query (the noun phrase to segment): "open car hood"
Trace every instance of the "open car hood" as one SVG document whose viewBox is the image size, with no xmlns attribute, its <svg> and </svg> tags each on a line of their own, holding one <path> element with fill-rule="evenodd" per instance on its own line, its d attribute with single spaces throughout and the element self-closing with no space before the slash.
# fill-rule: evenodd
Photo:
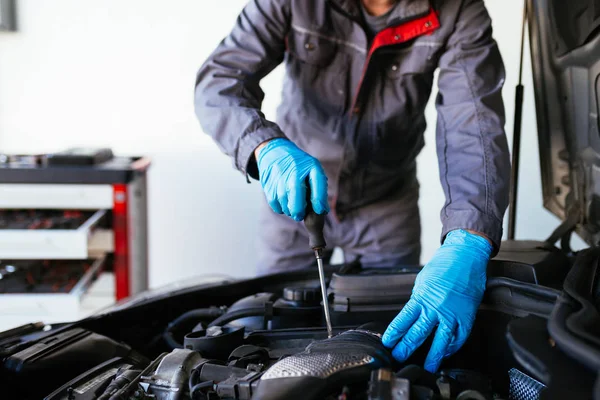
<svg viewBox="0 0 600 400">
<path fill-rule="evenodd" d="M 571 219 L 578 222 L 576 231 L 590 245 L 598 244 L 600 237 L 600 126 L 600 3 L 596 0 L 527 0 L 530 41 L 536 108 L 544 204 L 547 209 L 563 220 Z"/>
</svg>

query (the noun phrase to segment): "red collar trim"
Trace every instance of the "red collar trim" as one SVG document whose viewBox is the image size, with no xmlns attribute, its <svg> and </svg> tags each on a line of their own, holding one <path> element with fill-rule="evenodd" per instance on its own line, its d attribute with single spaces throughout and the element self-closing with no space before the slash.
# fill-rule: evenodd
<svg viewBox="0 0 600 400">
<path fill-rule="evenodd" d="M 376 35 L 369 51 L 369 57 L 380 47 L 402 43 L 423 35 L 430 34 L 441 26 L 436 11 L 431 8 L 429 14 L 423 17 L 418 18 L 402 24 L 384 29 Z"/>
</svg>

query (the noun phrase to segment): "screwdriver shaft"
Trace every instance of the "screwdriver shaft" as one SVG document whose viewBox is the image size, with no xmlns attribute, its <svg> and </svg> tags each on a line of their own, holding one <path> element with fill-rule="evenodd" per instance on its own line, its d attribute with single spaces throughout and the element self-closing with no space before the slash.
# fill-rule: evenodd
<svg viewBox="0 0 600 400">
<path fill-rule="evenodd" d="M 328 301 L 326 286 L 325 276 L 324 272 L 323 261 L 319 250 L 315 250 L 315 253 L 317 261 L 322 295 L 322 302 L 326 321 L 326 325 L 328 334 L 328 338 L 332 338 L 333 332 L 330 315 L 330 311 Z"/>
</svg>

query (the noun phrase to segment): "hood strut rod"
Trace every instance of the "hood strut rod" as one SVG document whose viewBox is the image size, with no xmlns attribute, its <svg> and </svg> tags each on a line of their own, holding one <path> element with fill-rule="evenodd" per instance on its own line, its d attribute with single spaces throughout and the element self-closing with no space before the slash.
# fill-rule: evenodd
<svg viewBox="0 0 600 400">
<path fill-rule="evenodd" d="M 516 85 L 513 133 L 512 158 L 511 178 L 509 204 L 508 217 L 508 240 L 515 240 L 515 234 L 516 220 L 518 187 L 519 167 L 520 150 L 521 142 L 522 118 L 524 87 L 522 84 L 522 79 L 524 59 L 524 52 L 525 30 L 527 19 L 527 0 L 524 0 L 523 11 L 523 16 L 521 38 L 520 59 L 518 85 Z"/>
</svg>

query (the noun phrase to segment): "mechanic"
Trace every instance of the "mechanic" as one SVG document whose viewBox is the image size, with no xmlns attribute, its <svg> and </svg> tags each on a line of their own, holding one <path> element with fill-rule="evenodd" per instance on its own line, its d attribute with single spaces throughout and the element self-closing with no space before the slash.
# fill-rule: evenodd
<svg viewBox="0 0 600 400">
<path fill-rule="evenodd" d="M 486 264 L 497 251 L 501 240 L 503 215 L 507 206 L 510 163 L 504 128 L 505 119 L 501 92 L 505 76 L 502 60 L 492 34 L 491 20 L 481 0 L 251 0 L 242 11 L 233 29 L 199 70 L 196 83 L 195 110 L 203 128 L 233 160 L 235 167 L 247 177 L 259 179 L 265 194 L 259 243 L 262 273 L 311 266 L 315 259 L 307 244 L 307 236 L 302 222 L 308 199 L 316 213 L 328 213 L 324 232 L 329 245 L 342 248 L 346 261 L 358 258 L 364 267 L 388 267 L 419 264 L 420 254 L 419 186 L 416 174 L 416 157 L 424 145 L 425 107 L 431 94 L 435 70 L 439 68 L 436 137 L 440 176 L 446 199 L 441 215 L 443 226 L 440 248 L 417 276 L 411 298 L 381 338 L 397 360 L 404 361 L 435 331 L 434 338 L 425 363 L 426 370 L 437 371 L 443 358 L 457 351 L 468 337 L 486 286 Z M 276 122 L 268 121 L 260 110 L 264 95 L 258 83 L 284 60 L 286 71 Z"/>
</svg>

